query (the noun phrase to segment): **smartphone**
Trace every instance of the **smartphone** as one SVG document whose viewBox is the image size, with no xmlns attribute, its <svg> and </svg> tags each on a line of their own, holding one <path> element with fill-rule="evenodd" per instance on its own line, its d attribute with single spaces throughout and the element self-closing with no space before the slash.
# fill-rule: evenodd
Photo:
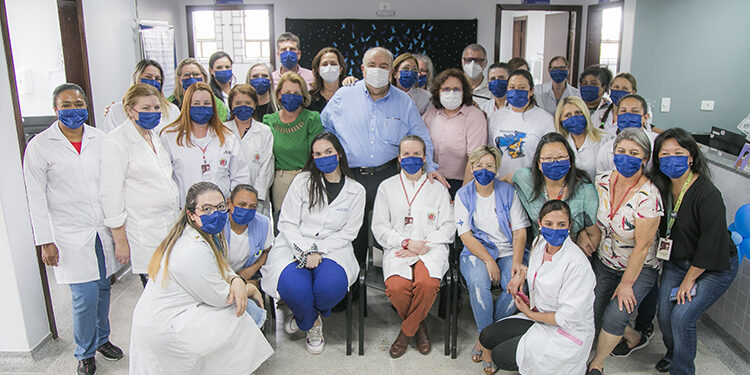
<svg viewBox="0 0 750 375">
<path fill-rule="evenodd" d="M 671 290 L 669 299 L 671 300 L 669 301 L 676 302 L 677 300 L 677 293 L 680 287 L 676 287 Z M 697 284 L 695 284 L 692 288 L 690 292 L 690 296 L 693 297 L 696 295 L 696 290 Z"/>
<path fill-rule="evenodd" d="M 517 294 L 523 301 L 525 304 L 530 306 L 530 302 L 529 298 L 524 292 L 520 291 Z"/>
</svg>

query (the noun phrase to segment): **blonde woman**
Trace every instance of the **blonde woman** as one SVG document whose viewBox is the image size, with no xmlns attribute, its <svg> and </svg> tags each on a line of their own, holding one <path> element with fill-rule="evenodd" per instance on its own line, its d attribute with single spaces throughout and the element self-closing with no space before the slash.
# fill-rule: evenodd
<svg viewBox="0 0 750 375">
<path fill-rule="evenodd" d="M 276 87 L 276 99 L 281 105 L 281 111 L 263 116 L 263 123 L 269 126 L 273 135 L 273 152 L 275 160 L 275 173 L 272 188 L 273 210 L 280 210 L 289 186 L 296 175 L 300 173 L 306 162 L 310 153 L 310 146 L 313 138 L 324 130 L 319 113 L 307 109 L 311 101 L 306 82 L 297 74 L 293 72 L 287 72 L 282 75 Z"/>
<path fill-rule="evenodd" d="M 251 66 L 247 73 L 246 83 L 251 85 L 255 90 L 258 97 L 258 102 L 254 112 L 253 118 L 257 121 L 261 121 L 266 114 L 274 113 L 278 111 L 279 107 L 275 100 L 275 96 L 274 81 L 271 68 L 266 63 L 258 63 Z"/>
<path fill-rule="evenodd" d="M 175 84 L 173 93 L 166 99 L 181 109 L 184 101 L 184 96 L 189 87 L 196 82 L 201 82 L 208 84 L 208 74 L 201 64 L 196 60 L 192 58 L 186 58 L 180 62 L 175 70 Z M 228 108 L 221 98 L 215 98 L 215 109 L 221 121 L 226 121 L 228 118 Z"/>
<path fill-rule="evenodd" d="M 134 309 L 130 349 L 130 372 L 137 374 L 250 374 L 272 355 L 272 349 L 246 309 L 259 309 L 254 302 L 248 303 L 248 297 L 262 305 L 262 298 L 258 289 L 251 283 L 247 283 L 233 272 L 222 254 L 227 246 L 223 231 L 227 218 L 227 204 L 219 187 L 209 182 L 200 182 L 190 187 L 179 218 L 150 260 L 148 270 L 151 280 Z"/>
<path fill-rule="evenodd" d="M 600 148 L 609 138 L 607 134 L 602 130 L 597 128 L 592 122 L 587 108 L 583 100 L 576 96 L 568 96 L 560 100 L 555 111 L 554 120 L 556 131 L 566 138 L 569 144 L 575 151 L 578 168 L 588 173 L 589 177 L 593 179 L 596 175 L 597 167 L 597 160 Z"/>
<path fill-rule="evenodd" d="M 145 287 L 148 261 L 176 218 L 179 206 L 179 195 L 177 186 L 172 178 L 172 166 L 169 155 L 156 134 L 152 129 L 160 122 L 160 94 L 153 86 L 141 83 L 131 86 L 123 99 L 124 109 L 129 119 L 109 133 L 103 140 L 101 157 L 100 199 L 104 213 L 104 222 L 111 230 L 115 244 L 115 255 L 118 261 L 125 264 L 130 260 L 133 273 L 141 275 L 141 280 Z"/>
<path fill-rule="evenodd" d="M 157 133 L 161 129 L 175 120 L 179 114 L 180 110 L 177 106 L 167 100 L 163 93 L 164 76 L 162 67 L 157 61 L 149 59 L 142 59 L 136 66 L 133 75 L 133 84 L 144 83 L 152 86 L 159 92 L 159 101 L 161 108 L 161 119 L 155 130 Z M 105 116 L 104 123 L 97 127 L 107 133 L 124 123 L 130 120 L 124 108 L 125 104 L 121 102 L 117 102 L 105 109 Z"/>
</svg>

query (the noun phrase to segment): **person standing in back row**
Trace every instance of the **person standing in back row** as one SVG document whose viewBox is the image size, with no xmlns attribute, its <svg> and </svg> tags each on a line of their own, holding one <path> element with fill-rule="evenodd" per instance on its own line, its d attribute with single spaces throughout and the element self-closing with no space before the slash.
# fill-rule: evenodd
<svg viewBox="0 0 750 375">
<path fill-rule="evenodd" d="M 273 81 L 278 82 L 283 74 L 287 72 L 294 72 L 303 78 L 307 84 L 307 88 L 311 89 L 315 81 L 312 70 L 301 67 L 298 62 L 301 57 L 300 40 L 298 36 L 290 32 L 285 32 L 278 36 L 276 43 L 277 45 L 277 53 L 280 64 L 279 68 L 273 72 Z"/>
</svg>

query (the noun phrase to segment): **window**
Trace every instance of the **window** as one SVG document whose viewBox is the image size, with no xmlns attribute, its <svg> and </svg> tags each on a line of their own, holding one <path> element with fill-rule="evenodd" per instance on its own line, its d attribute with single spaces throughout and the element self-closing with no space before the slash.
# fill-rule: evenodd
<svg viewBox="0 0 750 375">
<path fill-rule="evenodd" d="M 618 68 L 620 45 L 621 25 L 620 21 L 622 17 L 622 7 L 615 7 L 602 10 L 602 20 L 600 49 L 599 64 L 608 66 L 611 72 L 618 72 Z"/>
<path fill-rule="evenodd" d="M 229 6 L 187 6 L 189 45 L 189 55 L 202 63 L 207 64 L 210 57 L 213 53 L 220 50 L 229 53 L 236 64 L 272 63 L 274 52 L 272 38 L 274 34 L 272 22 L 273 14 L 272 5 L 231 5 Z"/>
</svg>

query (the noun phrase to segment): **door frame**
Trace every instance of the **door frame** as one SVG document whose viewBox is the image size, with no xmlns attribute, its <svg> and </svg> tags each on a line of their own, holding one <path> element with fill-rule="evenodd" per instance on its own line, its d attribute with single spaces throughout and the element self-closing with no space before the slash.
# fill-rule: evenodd
<svg viewBox="0 0 750 375">
<path fill-rule="evenodd" d="M 586 42 L 586 50 L 584 58 L 584 67 L 599 64 L 599 58 L 601 43 L 601 27 L 599 29 L 595 39 L 591 39 L 594 34 L 591 21 L 593 13 L 599 12 L 600 13 L 605 9 L 617 7 L 621 7 L 620 31 L 617 62 L 618 70 L 620 70 L 621 64 L 623 32 L 624 16 L 624 9 L 625 5 L 623 0 L 614 0 L 607 3 L 595 4 L 587 7 L 587 26 L 585 44 Z M 589 43 L 592 41 L 596 41 L 598 43 Z"/>
<path fill-rule="evenodd" d="M 512 55 L 515 55 L 515 42 L 516 44 L 515 35 L 515 26 L 516 22 L 522 22 L 523 28 L 521 38 L 521 42 L 519 46 L 520 50 L 520 56 L 511 56 L 514 57 L 520 57 L 525 59 L 525 53 L 526 51 L 525 44 L 527 40 L 527 34 L 528 16 L 520 16 L 518 17 L 513 17 L 513 28 L 512 45 L 511 47 L 514 52 L 512 52 Z"/>
</svg>

